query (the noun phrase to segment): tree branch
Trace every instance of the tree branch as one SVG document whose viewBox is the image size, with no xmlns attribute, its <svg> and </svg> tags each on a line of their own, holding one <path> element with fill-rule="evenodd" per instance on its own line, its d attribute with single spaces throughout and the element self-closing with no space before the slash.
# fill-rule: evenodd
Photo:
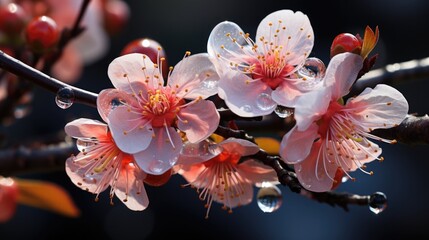
<svg viewBox="0 0 429 240">
<path fill-rule="evenodd" d="M 64 170 L 65 160 L 72 154 L 77 152 L 77 146 L 72 142 L 63 142 L 58 144 L 45 146 L 37 149 L 27 148 L 29 147 L 20 147 L 16 149 L 9 149 L 0 151 L 0 175 L 7 176 L 20 174 L 58 170 Z"/>
</svg>

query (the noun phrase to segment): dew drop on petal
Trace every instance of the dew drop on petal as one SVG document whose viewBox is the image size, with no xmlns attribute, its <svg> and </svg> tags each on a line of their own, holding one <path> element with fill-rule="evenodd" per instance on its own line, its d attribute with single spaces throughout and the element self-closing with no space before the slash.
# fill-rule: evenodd
<svg viewBox="0 0 429 240">
<path fill-rule="evenodd" d="M 211 90 L 216 89 L 218 86 L 218 80 L 214 79 L 208 79 L 202 82 L 202 86 L 204 89 Z"/>
<path fill-rule="evenodd" d="M 325 74 L 326 70 L 326 68 L 324 64 L 320 59 L 316 58 L 312 57 L 314 58 L 308 58 L 303 66 L 297 72 L 299 77 L 303 79 L 298 85 L 299 88 L 303 90 L 310 90 L 317 86 L 322 80 Z"/>
<path fill-rule="evenodd" d="M 221 145 L 215 144 L 210 144 L 208 147 L 208 151 L 213 155 L 218 155 L 223 151 L 223 147 Z"/>
<path fill-rule="evenodd" d="M 241 110 L 247 112 L 251 112 L 252 111 L 252 107 L 249 105 L 244 105 L 240 107 Z"/>
<path fill-rule="evenodd" d="M 113 98 L 113 100 L 112 98 L 110 102 L 111 108 L 112 110 L 119 106 L 123 105 L 123 103 L 117 98 Z"/>
<path fill-rule="evenodd" d="M 272 99 L 270 95 L 265 93 L 262 93 L 257 97 L 256 102 L 257 107 L 262 110 L 265 111 L 272 109 L 276 104 Z"/>
<path fill-rule="evenodd" d="M 151 160 L 151 162 L 149 164 L 148 169 L 150 172 L 150 174 L 158 175 L 162 173 L 165 169 L 167 167 L 165 162 L 162 162 L 164 161 L 153 159 L 155 160 Z"/>
<path fill-rule="evenodd" d="M 384 193 L 380 192 L 376 192 L 372 194 L 371 194 L 368 202 L 369 208 L 373 213 L 378 214 L 382 212 L 386 209 L 387 205 L 387 197 Z"/>
<path fill-rule="evenodd" d="M 194 143 L 186 142 L 183 146 L 183 147 L 181 151 L 181 155 L 188 156 L 194 156 L 205 155 L 209 153 L 209 149 L 210 143 L 207 141 L 202 141 L 198 143 Z"/>
<path fill-rule="evenodd" d="M 292 108 L 285 107 L 280 105 L 277 105 L 277 106 L 274 111 L 280 118 L 286 118 L 292 115 L 294 112 Z"/>
<path fill-rule="evenodd" d="M 63 109 L 66 109 L 70 107 L 73 103 L 75 99 L 75 97 L 73 89 L 69 87 L 64 87 L 60 89 L 59 89 L 56 95 L 55 100 L 57 106 Z"/>
<path fill-rule="evenodd" d="M 282 203 L 282 196 L 281 192 L 279 188 L 273 184 L 266 182 L 268 183 L 263 183 L 261 188 L 258 190 L 257 197 L 257 202 L 258 206 L 263 212 L 267 213 L 271 213 L 279 209 Z"/>
</svg>

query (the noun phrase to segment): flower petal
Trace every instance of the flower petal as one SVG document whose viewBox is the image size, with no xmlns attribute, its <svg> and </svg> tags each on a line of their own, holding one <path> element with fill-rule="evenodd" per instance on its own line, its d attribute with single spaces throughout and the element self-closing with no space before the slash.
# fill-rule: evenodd
<svg viewBox="0 0 429 240">
<path fill-rule="evenodd" d="M 107 132 L 107 126 L 106 124 L 96 120 L 88 119 L 84 118 L 80 118 L 66 124 L 65 129 L 66 134 L 74 138 L 87 138 L 96 137 L 96 138 L 105 136 Z"/>
<path fill-rule="evenodd" d="M 246 181 L 241 181 L 238 183 L 232 183 L 228 186 L 227 190 L 221 191 L 223 190 L 220 191 L 216 189 L 211 191 L 215 193 L 216 192 L 225 193 L 223 194 L 212 194 L 213 200 L 219 203 L 221 203 L 230 208 L 247 205 L 248 204 L 252 201 L 253 197 L 253 187 L 251 183 Z"/>
<path fill-rule="evenodd" d="M 217 129 L 220 119 L 219 113 L 217 112 L 216 107 L 212 101 L 204 100 L 196 100 L 198 102 L 192 103 L 178 112 L 178 115 L 180 119 L 177 124 L 179 129 L 185 132 L 188 139 L 191 143 L 202 141 L 208 137 Z"/>
<path fill-rule="evenodd" d="M 128 107 L 124 106 L 119 106 L 111 111 L 108 117 L 110 130 L 111 130 L 112 136 L 118 148 L 127 153 L 133 154 L 134 153 L 145 150 L 149 145 L 152 140 L 152 135 L 153 131 L 149 123 L 145 122 L 145 120 L 141 118 L 140 114 L 132 111 L 128 111 Z"/>
<path fill-rule="evenodd" d="M 194 99 L 199 97 L 206 98 L 211 96 L 217 94 L 219 77 L 214 66 L 207 53 L 199 53 L 201 54 L 192 55 L 185 58 L 176 65 L 170 77 L 168 84 L 172 87 L 178 86 L 176 91 L 179 98 Z"/>
<path fill-rule="evenodd" d="M 318 137 L 318 128 L 317 124 L 313 123 L 307 130 L 303 131 L 299 131 L 296 126 L 289 131 L 283 138 L 281 142 L 280 155 L 286 163 L 291 164 L 295 164 L 300 162 L 304 160 L 309 154 L 315 139 Z"/>
<path fill-rule="evenodd" d="M 143 185 L 143 180 L 146 174 L 131 163 L 127 163 L 123 165 L 118 177 L 118 179 L 116 183 L 115 194 L 129 209 L 136 211 L 141 211 L 147 208 L 149 201 L 147 194 Z"/>
<path fill-rule="evenodd" d="M 137 82 L 146 83 L 150 87 L 158 87 L 159 85 L 163 85 L 164 82 L 159 68 L 154 66 L 156 65 L 151 62 L 150 58 L 143 54 L 135 53 L 125 55 L 121 56 L 115 59 L 109 64 L 108 71 L 108 75 L 114 87 L 129 93 L 133 93 L 133 89 L 130 87 L 130 83 Z"/>
<path fill-rule="evenodd" d="M 334 182 L 333 179 L 338 168 L 337 164 L 328 163 L 330 162 L 323 163 L 323 158 L 319 158 L 319 151 L 322 147 L 322 141 L 318 141 L 314 143 L 309 156 L 304 160 L 299 163 L 294 165 L 296 174 L 298 179 L 302 186 L 308 190 L 315 192 L 323 192 L 331 190 L 332 186 Z"/>
<path fill-rule="evenodd" d="M 265 45 L 272 43 L 282 46 L 282 51 L 286 54 L 281 54 L 286 57 L 285 61 L 290 65 L 300 65 L 309 56 L 314 44 L 314 36 L 312 27 L 307 16 L 301 12 L 294 12 L 290 10 L 279 10 L 268 15 L 262 20 L 258 27 L 256 35 L 256 42 L 261 48 Z"/>
<path fill-rule="evenodd" d="M 408 103 L 404 96 L 399 91 L 394 88 L 384 84 L 379 84 L 373 89 L 367 88 L 358 96 L 348 101 L 346 107 L 352 111 L 357 123 L 367 131 L 372 131 L 372 129 L 383 128 L 390 128 L 402 122 L 405 118 L 409 109 Z"/>
<path fill-rule="evenodd" d="M 223 76 L 219 82 L 219 96 L 226 101 L 225 102 L 229 109 L 239 116 L 246 117 L 264 116 L 272 113 L 276 106 L 276 105 L 273 99 L 271 104 L 259 103 L 261 97 L 267 101 L 271 98 L 272 90 L 266 84 L 261 81 L 252 79 L 245 75 L 235 71 L 229 70 L 226 75 Z"/>
<path fill-rule="evenodd" d="M 207 140 L 204 140 L 196 143 L 192 143 L 188 141 L 184 143 L 177 164 L 190 165 L 203 162 L 208 160 L 217 156 L 221 152 L 217 153 L 209 150 L 210 146 L 215 146 L 217 145 Z"/>
<path fill-rule="evenodd" d="M 264 182 L 278 182 L 278 179 L 277 174 L 272 168 L 257 161 L 253 160 L 248 160 L 237 165 L 237 170 L 241 176 L 245 177 L 246 179 L 255 184 L 261 183 Z"/>
<path fill-rule="evenodd" d="M 105 89 L 100 92 L 97 98 L 97 109 L 101 117 L 104 121 L 108 123 L 109 122 L 108 117 L 107 117 L 112 110 L 117 107 L 124 104 L 125 103 L 131 104 L 131 103 L 135 102 L 135 98 L 131 95 L 128 93 L 124 91 L 116 89 Z"/>
<path fill-rule="evenodd" d="M 336 101 L 349 93 L 351 87 L 356 80 L 358 74 L 363 64 L 363 59 L 359 55 L 351 53 L 342 53 L 334 56 L 331 60 L 327 68 L 326 73 L 324 79 L 325 85 L 331 89 L 331 100 Z"/>
<path fill-rule="evenodd" d="M 307 93 L 301 96 L 297 101 L 295 105 L 294 116 L 296 121 L 296 125 L 299 131 L 304 131 L 313 123 L 319 119 L 325 114 L 329 106 L 330 100 L 330 92 L 328 88 L 322 88 Z"/>
<path fill-rule="evenodd" d="M 218 145 L 222 147 L 224 151 L 228 152 L 229 153 L 236 153 L 240 155 L 241 156 L 246 156 L 251 155 L 256 153 L 260 150 L 259 146 L 249 141 L 241 139 L 233 138 L 231 137 L 220 143 Z"/>
<path fill-rule="evenodd" d="M 294 108 L 298 99 L 299 99 L 299 96 L 303 95 L 304 91 L 297 89 L 295 85 L 287 81 L 283 81 L 272 93 L 272 99 L 278 104 L 285 107 Z"/>
<path fill-rule="evenodd" d="M 215 26 L 209 36 L 207 48 L 210 55 L 215 58 L 215 61 L 224 61 L 228 62 L 226 65 L 231 61 L 235 62 L 238 58 L 239 59 L 243 57 L 243 50 L 240 46 L 248 45 L 243 36 L 244 31 L 236 24 L 228 21 L 224 21 Z M 233 41 L 234 38 L 237 41 Z M 221 56 L 222 58 L 217 57 Z"/>
<path fill-rule="evenodd" d="M 167 128 L 154 128 L 154 132 L 155 136 L 152 140 L 149 146 L 143 151 L 137 153 L 133 155 L 137 164 L 144 172 L 155 175 L 161 175 L 175 165 L 178 160 L 179 155 L 182 148 L 182 141 L 181 137 L 174 128 L 171 127 Z"/>
</svg>

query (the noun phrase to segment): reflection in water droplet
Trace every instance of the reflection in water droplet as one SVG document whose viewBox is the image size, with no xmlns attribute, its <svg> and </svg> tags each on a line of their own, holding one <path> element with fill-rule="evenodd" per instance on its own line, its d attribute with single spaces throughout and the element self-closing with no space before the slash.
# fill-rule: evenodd
<svg viewBox="0 0 429 240">
<path fill-rule="evenodd" d="M 387 197 L 384 193 L 380 192 L 376 192 L 372 194 L 369 199 L 369 203 L 368 203 L 370 211 L 371 211 L 376 214 L 378 214 L 382 212 L 386 209 L 387 205 Z"/>
<path fill-rule="evenodd" d="M 280 208 L 280 207 L 282 203 L 282 195 L 280 189 L 276 186 L 272 184 L 268 183 L 267 184 L 263 183 L 257 194 L 257 202 L 258 206 L 262 211 L 266 213 L 270 213 L 275 211 Z"/>
<path fill-rule="evenodd" d="M 316 58 L 312 57 L 314 58 L 308 58 L 302 68 L 299 69 L 297 73 L 299 77 L 303 78 L 303 82 L 302 80 L 298 85 L 299 88 L 303 90 L 310 90 L 312 89 L 320 83 L 325 74 L 326 70 L 326 68 L 324 64 L 320 59 Z"/>
<path fill-rule="evenodd" d="M 186 142 L 183 146 L 183 147 L 181 151 L 181 155 L 188 156 L 195 156 L 204 155 L 209 153 L 209 148 L 210 144 L 209 141 L 202 141 L 198 143 L 194 143 Z"/>
<path fill-rule="evenodd" d="M 84 151 L 88 151 L 86 149 L 92 146 L 96 145 L 98 142 L 99 141 L 95 138 L 91 139 L 89 138 L 87 139 L 78 139 L 76 142 L 77 147 L 79 151 L 83 151 L 82 150 L 85 149 Z"/>
<path fill-rule="evenodd" d="M 119 106 L 123 105 L 123 103 L 117 98 L 113 98 L 110 103 L 111 107 L 112 110 Z"/>
<path fill-rule="evenodd" d="M 215 144 L 211 144 L 208 146 L 208 150 L 211 154 L 215 155 L 219 155 L 223 150 L 223 147 L 221 145 Z"/>
<path fill-rule="evenodd" d="M 246 112 L 251 112 L 252 111 L 252 107 L 249 105 L 242 105 L 244 106 L 240 107 L 240 109 Z"/>
<path fill-rule="evenodd" d="M 203 89 L 204 88 L 208 90 L 212 90 L 217 88 L 218 86 L 218 81 L 215 79 L 208 79 L 202 82 Z"/>
<path fill-rule="evenodd" d="M 158 175 L 162 173 L 165 169 L 166 171 L 166 165 L 163 161 L 154 159 L 149 164 L 149 168 L 150 174 Z"/>
<path fill-rule="evenodd" d="M 286 118 L 292 115 L 294 112 L 292 108 L 285 107 L 280 105 L 277 105 L 277 106 L 274 111 L 278 116 L 282 118 Z"/>
<path fill-rule="evenodd" d="M 257 97 L 256 102 L 257 107 L 262 110 L 265 111 L 272 109 L 276 104 L 272 99 L 270 95 L 265 93 L 262 93 Z"/>
<path fill-rule="evenodd" d="M 59 89 L 55 98 L 56 105 L 63 109 L 66 109 L 70 107 L 73 103 L 75 99 L 74 91 L 69 87 L 66 87 Z"/>
<path fill-rule="evenodd" d="M 347 176 L 343 176 L 341 180 L 342 183 L 344 183 L 348 181 L 349 179 L 349 177 Z"/>
</svg>

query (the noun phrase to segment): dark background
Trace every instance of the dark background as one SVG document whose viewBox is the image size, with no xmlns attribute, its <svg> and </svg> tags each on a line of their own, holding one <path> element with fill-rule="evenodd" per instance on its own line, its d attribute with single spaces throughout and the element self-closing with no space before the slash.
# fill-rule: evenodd
<svg viewBox="0 0 429 240">
<path fill-rule="evenodd" d="M 185 239 L 375 239 L 429 238 L 428 177 L 429 148 L 425 145 L 406 145 L 401 143 L 393 146 L 382 144 L 385 161 L 371 163 L 368 168 L 376 173 L 372 177 L 358 172 L 352 174 L 358 181 L 345 183 L 337 190 L 360 194 L 370 194 L 376 191 L 383 191 L 388 197 L 388 207 L 382 214 L 375 215 L 366 207 L 352 205 L 347 213 L 340 208 L 318 203 L 291 192 L 285 187 L 279 186 L 283 193 L 283 206 L 275 213 L 263 213 L 254 201 L 248 205 L 234 210 L 233 215 L 221 210 L 219 204 L 213 204 L 209 220 L 204 220 L 205 210 L 194 189 L 179 187 L 185 181 L 178 175 L 161 188 L 146 187 L 150 201 L 149 208 L 142 212 L 132 212 L 116 199 L 116 206 L 110 206 L 107 192 L 102 194 L 98 203 L 93 202 L 94 196 L 75 187 L 70 181 L 64 171 L 19 177 L 43 179 L 58 183 L 69 191 L 82 213 L 78 219 L 70 219 L 45 211 L 19 205 L 15 216 L 10 222 L 0 225 L 0 239 L 61 239 L 67 236 L 82 239 L 164 239 L 169 236 Z M 167 54 L 169 65 L 175 65 L 188 50 L 194 53 L 205 52 L 207 40 L 211 29 L 218 23 L 225 20 L 234 21 L 253 36 L 260 21 L 271 12 L 282 9 L 290 9 L 303 12 L 309 16 L 315 35 L 315 43 L 312 54 L 327 63 L 329 59 L 329 49 L 331 42 L 336 35 L 343 32 L 358 33 L 362 35 L 367 24 L 373 28 L 378 25 L 380 29 L 380 40 L 374 52 L 380 54 L 376 67 L 393 63 L 429 57 L 428 28 L 429 1 L 417 0 L 302 1 L 283 0 L 245 1 L 218 0 L 212 1 L 185 0 L 179 1 L 156 0 L 150 1 L 128 0 L 131 10 L 130 24 L 124 29 L 122 34 L 111 38 L 111 50 L 105 58 L 87 67 L 80 81 L 74 85 L 96 92 L 112 86 L 107 76 L 107 66 L 128 42 L 138 38 L 149 37 L 161 43 Z M 19 139 L 60 131 L 68 121 L 81 117 L 100 119 L 95 109 L 77 104 L 66 110 L 59 109 L 54 102 L 54 95 L 41 89 L 36 89 L 33 111 L 27 118 L 17 121 L 10 130 L 13 138 Z M 424 114 L 429 112 L 427 101 L 428 79 L 412 80 L 395 87 L 405 95 L 410 105 L 410 113 Z"/>
</svg>

